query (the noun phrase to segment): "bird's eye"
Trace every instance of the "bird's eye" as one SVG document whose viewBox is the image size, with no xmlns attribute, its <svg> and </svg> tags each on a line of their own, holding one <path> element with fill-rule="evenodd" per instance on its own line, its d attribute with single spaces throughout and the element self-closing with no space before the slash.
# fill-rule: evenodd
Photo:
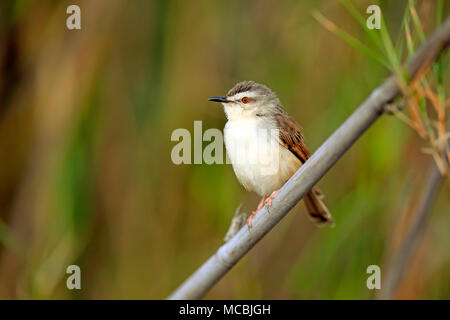
<svg viewBox="0 0 450 320">
<path fill-rule="evenodd" d="M 247 104 L 249 102 L 249 98 L 247 97 L 243 97 L 241 100 L 242 103 Z"/>
</svg>

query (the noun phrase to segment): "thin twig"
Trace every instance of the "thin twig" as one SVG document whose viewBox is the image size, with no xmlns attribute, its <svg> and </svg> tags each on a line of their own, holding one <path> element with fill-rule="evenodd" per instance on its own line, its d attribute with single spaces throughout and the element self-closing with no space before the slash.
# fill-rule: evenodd
<svg viewBox="0 0 450 320">
<path fill-rule="evenodd" d="M 269 211 L 265 206 L 255 218 L 251 229 L 245 226 L 230 240 L 219 248 L 215 254 L 211 257 L 172 294 L 168 299 L 197 299 L 203 297 L 227 272 L 233 266 L 267 233 L 280 221 L 342 156 L 353 144 L 378 118 L 384 111 L 385 106 L 401 94 L 395 78 L 391 76 L 366 99 L 355 111 L 322 145 L 311 157 L 289 180 L 280 190 L 274 200 Z M 450 42 L 450 17 L 445 22 L 413 56 L 405 68 L 412 80 L 418 72 L 425 69 L 435 61 L 442 51 L 447 48 Z"/>
<path fill-rule="evenodd" d="M 415 217 L 409 232 L 398 252 L 390 262 L 387 269 L 387 274 L 383 283 L 382 290 L 377 294 L 377 299 L 392 299 L 401 280 L 407 263 L 411 258 L 413 254 L 413 250 L 420 238 L 425 228 L 425 223 L 430 212 L 433 197 L 437 191 L 440 181 L 444 179 L 445 175 L 439 166 L 439 162 L 435 160 L 431 162 L 431 167 L 428 179 L 425 185 L 414 217 Z M 450 127 L 450 118 L 448 119 L 446 127 Z M 448 147 L 450 143 L 446 140 L 446 147 Z M 449 165 L 445 162 L 445 166 Z"/>
<path fill-rule="evenodd" d="M 391 262 L 380 293 L 377 298 L 380 299 L 392 299 L 394 293 L 402 277 L 407 263 L 410 259 L 413 253 L 413 251 L 425 228 L 425 222 L 431 210 L 430 209 L 433 197 L 438 189 L 439 183 L 442 179 L 442 175 L 433 160 L 431 172 L 428 177 L 428 180 L 422 194 L 420 202 L 411 228 L 398 253 Z"/>
</svg>

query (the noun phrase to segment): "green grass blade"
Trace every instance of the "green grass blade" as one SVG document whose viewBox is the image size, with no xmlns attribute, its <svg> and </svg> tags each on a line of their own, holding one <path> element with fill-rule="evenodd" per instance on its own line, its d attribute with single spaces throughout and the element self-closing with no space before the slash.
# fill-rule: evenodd
<svg viewBox="0 0 450 320">
<path fill-rule="evenodd" d="M 401 31 L 404 29 L 406 38 L 406 42 L 408 53 L 409 57 L 410 56 L 412 51 L 414 51 L 414 45 L 410 36 L 411 35 L 409 26 L 411 18 L 408 7 L 408 3 L 406 5 L 403 16 L 401 28 L 399 35 L 399 40 L 398 38 L 396 46 L 397 48 L 397 56 L 402 57 L 404 48 L 405 40 Z"/>
<path fill-rule="evenodd" d="M 415 47 L 413 39 L 411 33 L 410 29 L 409 24 L 405 24 L 405 34 L 408 51 L 408 55 L 409 57 L 414 53 L 414 49 Z"/>
<path fill-rule="evenodd" d="M 378 63 L 390 69 L 389 63 L 385 60 L 383 56 L 375 52 L 358 40 L 343 30 L 338 27 L 332 22 L 326 18 L 319 12 L 315 11 L 313 14 L 314 18 L 320 23 L 328 30 L 339 37 L 352 47 L 358 51 L 364 54 L 368 57 L 374 60 Z"/>
<path fill-rule="evenodd" d="M 443 81 L 443 65 L 442 58 L 439 58 L 433 65 L 433 71 L 436 77 L 437 83 L 437 90 L 438 100 L 441 106 L 445 104 L 445 93 Z M 436 13 L 436 26 L 440 26 L 442 24 L 443 16 L 443 2 L 442 0 L 438 0 L 437 2 Z"/>
<path fill-rule="evenodd" d="M 347 10 L 360 24 L 365 31 L 371 41 L 381 50 L 383 49 L 383 44 L 379 34 L 376 30 L 368 30 L 366 23 L 366 17 L 363 16 L 360 12 L 353 4 L 353 3 L 348 0 L 340 0 L 340 2 Z"/>
<path fill-rule="evenodd" d="M 392 42 L 392 40 L 389 34 L 387 26 L 383 17 L 382 17 L 381 35 L 385 50 L 387 56 L 390 64 L 390 68 L 396 75 L 399 81 L 399 83 L 404 89 L 406 85 L 405 81 L 409 81 L 408 80 L 405 73 L 401 65 L 399 58 Z"/>
<path fill-rule="evenodd" d="M 436 26 L 440 26 L 442 24 L 443 16 L 443 0 L 439 0 L 437 1 L 436 14 Z"/>
<path fill-rule="evenodd" d="M 421 22 L 414 5 L 415 5 L 415 1 L 410 0 L 409 3 L 409 7 L 412 19 L 416 30 L 420 40 L 422 43 L 426 41 L 425 35 L 423 30 Z"/>
</svg>

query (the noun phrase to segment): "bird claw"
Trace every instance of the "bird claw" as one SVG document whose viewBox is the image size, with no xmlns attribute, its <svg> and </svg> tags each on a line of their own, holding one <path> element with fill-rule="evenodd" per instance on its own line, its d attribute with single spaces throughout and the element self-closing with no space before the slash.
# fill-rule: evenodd
<svg viewBox="0 0 450 320">
<path fill-rule="evenodd" d="M 278 192 L 280 190 L 276 190 L 272 192 L 270 196 L 266 199 L 266 202 L 269 208 L 270 207 L 272 206 L 272 202 L 274 198 Z"/>
<path fill-rule="evenodd" d="M 250 215 L 247 220 L 247 224 L 249 228 L 252 228 L 252 220 L 255 215 L 256 217 L 256 215 L 258 211 L 254 210 L 256 211 L 253 211 Z"/>
<path fill-rule="evenodd" d="M 257 213 L 263 208 L 266 203 L 268 207 L 268 208 L 272 206 L 272 201 L 273 199 L 276 195 L 279 190 L 274 190 L 269 197 L 263 196 L 263 197 L 258 206 L 256 210 L 251 213 L 247 220 L 248 227 L 251 228 L 252 226 L 252 220 Z"/>
</svg>

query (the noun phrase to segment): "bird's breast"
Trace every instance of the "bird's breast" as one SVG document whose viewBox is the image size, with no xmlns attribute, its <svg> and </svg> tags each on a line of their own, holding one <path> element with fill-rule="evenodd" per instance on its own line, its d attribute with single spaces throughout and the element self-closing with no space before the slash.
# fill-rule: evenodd
<svg viewBox="0 0 450 320">
<path fill-rule="evenodd" d="M 267 119 L 251 118 L 246 118 L 233 121 L 228 121 L 224 130 L 224 135 L 227 154 L 232 164 L 236 175 L 239 181 L 247 190 L 256 192 L 260 195 L 268 195 L 273 191 L 281 187 L 300 166 L 300 161 L 288 150 L 279 143 L 279 134 L 276 124 Z"/>
</svg>

